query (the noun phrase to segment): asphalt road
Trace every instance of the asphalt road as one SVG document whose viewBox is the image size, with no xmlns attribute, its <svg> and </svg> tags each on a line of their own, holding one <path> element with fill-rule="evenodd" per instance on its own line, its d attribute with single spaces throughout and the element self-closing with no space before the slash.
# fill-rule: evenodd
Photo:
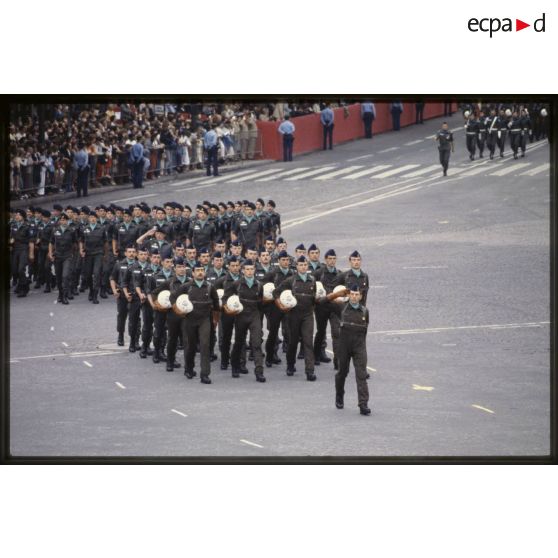
<svg viewBox="0 0 558 558">
<path fill-rule="evenodd" d="M 316 383 L 306 382 L 303 372 L 287 378 L 283 364 L 266 371 L 267 383 L 257 384 L 252 373 L 237 380 L 213 366 L 211 387 L 185 378 L 180 370 L 171 373 L 116 346 L 115 304 L 111 299 L 93 307 L 83 293 L 66 308 L 55 303 L 56 295 L 33 291 L 27 299 L 11 299 L 10 431 L 12 456 L 523 456 L 546 455 L 550 452 L 549 251 L 549 147 L 546 141 L 530 144 L 526 159 L 512 160 L 508 147 L 505 159 L 468 161 L 460 114 L 449 119 L 458 144 L 447 177 L 442 177 L 432 136 L 442 119 L 297 158 L 291 163 L 269 163 L 250 170 L 231 171 L 218 180 L 201 177 L 149 185 L 139 195 L 131 190 L 90 195 L 88 204 L 145 199 L 150 204 L 174 199 L 191 205 L 203 200 L 274 198 L 284 221 L 283 232 L 292 250 L 299 242 L 337 251 L 340 267 L 346 268 L 348 253 L 358 248 L 371 279 L 368 349 L 372 416 L 363 418 L 358 412 L 353 371 L 348 378 L 344 411 L 334 407 L 333 365 L 320 365 Z"/>
</svg>

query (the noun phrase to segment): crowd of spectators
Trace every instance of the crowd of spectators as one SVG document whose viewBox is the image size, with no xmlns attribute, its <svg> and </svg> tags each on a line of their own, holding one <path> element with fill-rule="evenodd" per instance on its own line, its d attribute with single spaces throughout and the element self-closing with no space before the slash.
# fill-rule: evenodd
<svg viewBox="0 0 558 558">
<path fill-rule="evenodd" d="M 9 131 L 10 145 L 10 193 L 12 199 L 25 199 L 55 192 L 74 192 L 77 173 L 73 157 L 82 144 L 89 154 L 90 171 L 89 176 L 90 186 L 125 183 L 130 181 L 129 154 L 132 145 L 141 137 L 149 163 L 145 178 L 150 180 L 166 174 L 182 173 L 204 166 L 203 134 L 215 122 L 219 141 L 219 156 L 221 164 L 244 159 L 252 159 L 262 153 L 256 121 L 281 121 L 287 115 L 294 117 L 320 112 L 325 104 L 317 102 L 289 103 L 284 102 L 268 103 L 159 104 L 140 103 L 98 104 L 17 105 L 12 108 Z M 334 108 L 340 104 L 330 103 Z"/>
</svg>

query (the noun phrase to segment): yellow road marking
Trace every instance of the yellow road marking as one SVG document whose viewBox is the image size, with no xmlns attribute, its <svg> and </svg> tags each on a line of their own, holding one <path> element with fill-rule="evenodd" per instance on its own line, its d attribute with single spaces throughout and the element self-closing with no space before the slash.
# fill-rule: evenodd
<svg viewBox="0 0 558 558">
<path fill-rule="evenodd" d="M 489 409 L 479 405 L 475 404 L 473 404 L 472 407 L 482 410 L 491 414 L 495 414 L 495 412 Z"/>
</svg>

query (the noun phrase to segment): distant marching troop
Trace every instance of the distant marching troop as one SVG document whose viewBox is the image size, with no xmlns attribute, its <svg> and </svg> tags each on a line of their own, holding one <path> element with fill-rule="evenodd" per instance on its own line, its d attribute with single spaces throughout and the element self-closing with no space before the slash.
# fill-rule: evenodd
<svg viewBox="0 0 558 558">
<path fill-rule="evenodd" d="M 10 246 L 12 257 L 12 283 L 19 298 L 27 296 L 31 284 L 46 293 L 58 289 L 58 303 L 65 305 L 88 288 L 89 301 L 95 305 L 113 293 L 117 311 L 117 344 L 123 346 L 127 320 L 130 353 L 138 352 L 141 359 L 151 356 L 154 363 L 164 362 L 169 373 L 182 366 L 176 359 L 177 351 L 184 350 L 184 375 L 189 379 L 195 378 L 195 354 L 200 354 L 200 380 L 210 385 L 211 362 L 218 360 L 214 347 L 219 346 L 221 370 L 231 369 L 233 379 L 247 373 L 247 359 L 254 362 L 255 380 L 265 382 L 264 368 L 280 364 L 279 347 L 286 356 L 286 375 L 294 376 L 297 358 L 303 361 L 307 381 L 316 381 L 315 367 L 333 360 L 326 355 L 326 329 L 330 325 L 335 375 L 335 406 L 341 410 L 344 406 L 344 386 L 351 359 L 355 368 L 360 414 L 370 415 L 369 402 L 366 344 L 369 315 L 366 304 L 369 287 L 368 275 L 361 269 L 361 254 L 355 250 L 348 256 L 349 268 L 344 271 L 338 270 L 335 250 L 327 250 L 321 262 L 319 246 L 299 244 L 291 255 L 286 241 L 281 235 L 281 218 L 273 200 L 254 202 L 247 200 L 213 203 L 206 201 L 196 206 L 194 216 L 190 207 L 173 201 L 152 208 L 143 202 L 125 208 L 113 204 L 94 208 L 54 205 L 52 211 L 36 207 L 11 211 Z M 262 350 L 264 317 L 267 330 L 264 354 Z"/>
</svg>

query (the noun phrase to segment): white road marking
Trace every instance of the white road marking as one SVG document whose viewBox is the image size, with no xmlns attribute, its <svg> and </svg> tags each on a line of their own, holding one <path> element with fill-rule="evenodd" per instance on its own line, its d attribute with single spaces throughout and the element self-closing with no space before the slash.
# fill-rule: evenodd
<svg viewBox="0 0 558 558">
<path fill-rule="evenodd" d="M 212 178 L 206 177 L 207 179 L 199 184 L 203 185 L 212 184 L 238 177 L 248 174 L 254 173 L 254 168 L 249 170 L 240 171 L 233 173 L 228 173 L 224 175 Z M 183 190 L 191 190 L 187 188 Z M 190 188 L 193 190 L 194 188 Z"/>
<path fill-rule="evenodd" d="M 464 127 L 462 126 L 460 126 L 450 130 L 450 132 L 454 133 L 460 131 L 464 129 Z"/>
<path fill-rule="evenodd" d="M 316 169 L 312 170 L 302 174 L 303 175 L 298 175 L 294 177 L 287 178 L 286 181 L 294 181 L 313 176 L 332 170 L 336 168 L 335 166 L 325 166 L 327 167 L 323 167 Z"/>
<path fill-rule="evenodd" d="M 440 168 L 440 164 L 436 164 L 422 169 L 419 169 L 410 173 L 402 175 L 403 178 L 412 178 L 431 172 Z"/>
<path fill-rule="evenodd" d="M 482 406 L 475 404 L 470 405 L 475 408 L 479 409 L 491 414 L 495 414 L 495 412 L 489 409 Z"/>
<path fill-rule="evenodd" d="M 255 182 L 264 182 L 273 180 L 301 172 L 308 170 L 311 167 L 297 167 L 299 168 L 292 169 L 274 174 L 275 175 L 268 176 L 264 178 L 257 179 Z"/>
<path fill-rule="evenodd" d="M 417 140 L 411 141 L 404 144 L 406 146 L 410 146 L 415 145 L 424 141 L 424 139 L 419 139 Z M 425 139 L 430 139 L 431 136 L 429 136 Z"/>
<path fill-rule="evenodd" d="M 51 331 L 54 331 L 55 329 L 54 325 L 53 327 L 52 325 L 50 328 Z"/>
<path fill-rule="evenodd" d="M 40 355 L 18 357 L 14 357 L 20 360 L 26 360 L 46 358 L 59 357 L 68 357 L 77 358 L 85 356 L 100 356 L 112 354 L 120 354 L 115 351 L 87 351 L 85 352 L 63 353 L 56 353 Z"/>
<path fill-rule="evenodd" d="M 10 360 L 10 364 L 17 363 L 19 363 L 19 360 Z"/>
<path fill-rule="evenodd" d="M 87 366 L 91 368 L 93 367 L 93 365 L 87 361 L 83 361 L 83 363 Z"/>
<path fill-rule="evenodd" d="M 447 224 L 450 222 L 446 220 L 442 221 L 439 221 L 436 223 L 441 224 Z"/>
<path fill-rule="evenodd" d="M 367 371 L 368 370 L 372 372 L 377 372 L 377 370 L 371 367 L 367 367 Z"/>
<path fill-rule="evenodd" d="M 490 167 L 485 167 L 481 165 L 480 165 L 476 168 L 472 169 L 465 172 L 463 172 L 462 176 L 473 176 L 479 174 L 483 172 L 488 172 L 489 168 Z"/>
<path fill-rule="evenodd" d="M 246 444 L 260 448 L 263 448 L 263 446 L 249 441 L 248 440 L 240 439 L 240 441 Z"/>
<path fill-rule="evenodd" d="M 53 303 L 53 304 L 57 304 L 58 300 L 54 300 Z"/>
<path fill-rule="evenodd" d="M 422 386 L 415 384 L 413 384 L 412 387 L 413 390 L 423 391 L 427 391 L 429 392 L 435 389 L 433 388 L 435 387 L 426 386 Z"/>
<path fill-rule="evenodd" d="M 189 416 L 175 409 L 171 409 L 171 411 L 183 417 L 186 417 Z"/>
<path fill-rule="evenodd" d="M 363 168 L 363 165 L 355 165 L 357 166 L 352 166 L 337 170 L 330 173 L 313 178 L 313 180 L 327 180 L 332 178 L 338 176 L 345 174 L 348 174 L 355 170 Z"/>
<path fill-rule="evenodd" d="M 511 165 L 490 174 L 489 176 L 504 176 L 508 174 L 510 174 L 519 170 L 520 169 L 530 165 L 530 163 L 516 163 L 518 164 Z"/>
<path fill-rule="evenodd" d="M 53 317 L 55 315 L 53 314 L 55 313 L 51 312 L 49 313 L 50 317 Z"/>
<path fill-rule="evenodd" d="M 532 169 L 520 173 L 520 176 L 534 176 L 549 169 L 551 164 L 547 163 L 543 163 L 545 164 L 536 167 Z"/>
<path fill-rule="evenodd" d="M 255 178 L 278 172 L 276 168 L 273 169 L 268 169 L 263 171 L 252 173 L 254 174 L 245 175 L 239 178 L 235 178 L 231 180 L 227 180 L 226 183 L 237 183 L 242 182 L 246 180 L 251 180 Z"/>
<path fill-rule="evenodd" d="M 374 154 L 366 154 L 368 155 L 364 155 L 349 159 L 347 159 L 347 162 L 352 162 L 358 160 L 360 160 L 364 158 L 368 158 L 369 157 L 374 156 Z"/>
<path fill-rule="evenodd" d="M 62 346 L 63 345 L 66 347 L 70 346 L 65 342 L 62 342 Z"/>
<path fill-rule="evenodd" d="M 448 266 L 404 266 L 403 269 L 448 269 Z"/>
<path fill-rule="evenodd" d="M 407 164 L 397 168 L 389 170 L 374 176 L 373 178 L 376 179 L 380 179 L 387 178 L 389 177 L 417 167 L 421 165 L 417 164 Z"/>
<path fill-rule="evenodd" d="M 137 196 L 127 198 L 112 200 L 112 204 L 113 203 L 128 201 L 142 199 L 159 195 L 160 194 L 154 193 L 152 194 L 144 194 Z"/>
<path fill-rule="evenodd" d="M 119 382 L 115 382 L 116 385 L 121 389 L 126 389 L 126 387 L 122 384 Z"/>
<path fill-rule="evenodd" d="M 358 178 L 375 173 L 388 168 L 392 167 L 392 165 L 386 164 L 388 165 L 383 164 L 377 165 L 371 168 L 352 174 L 348 176 L 345 176 L 341 179 L 346 180 L 350 180 Z"/>
<path fill-rule="evenodd" d="M 398 148 L 400 147 L 390 147 L 392 148 L 388 148 L 378 151 L 378 153 L 385 153 L 400 149 Z"/>
<path fill-rule="evenodd" d="M 434 333 L 445 331 L 470 330 L 479 329 L 510 329 L 526 327 L 541 327 L 541 325 L 547 325 L 551 322 L 545 321 L 541 322 L 514 323 L 508 324 L 491 324 L 485 325 L 463 326 L 440 327 L 434 328 L 415 329 L 401 330 L 389 330 L 368 332 L 368 334 L 376 335 L 380 334 L 385 335 L 400 335 L 411 334 Z"/>
<path fill-rule="evenodd" d="M 456 346 L 456 344 L 454 343 L 445 343 L 447 344 L 442 344 L 442 346 L 448 346 L 446 347 L 452 346 Z"/>
</svg>

